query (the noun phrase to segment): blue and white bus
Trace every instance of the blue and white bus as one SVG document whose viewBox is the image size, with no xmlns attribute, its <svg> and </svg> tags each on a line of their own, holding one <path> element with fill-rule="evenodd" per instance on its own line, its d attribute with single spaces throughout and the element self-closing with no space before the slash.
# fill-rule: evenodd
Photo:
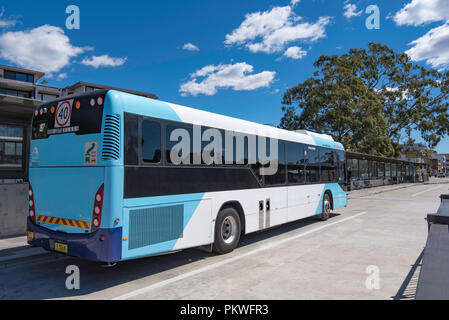
<svg viewBox="0 0 449 320">
<path fill-rule="evenodd" d="M 323 220 L 328 219 L 330 212 L 346 205 L 348 196 L 343 187 L 345 180 L 345 153 L 343 145 L 333 140 L 330 136 L 304 131 L 293 132 L 112 90 L 104 90 L 64 98 L 46 103 L 37 108 L 33 118 L 29 178 L 30 183 L 27 234 L 29 244 L 69 255 L 105 263 L 109 263 L 172 252 L 188 248 L 208 246 L 218 253 L 227 253 L 235 249 L 243 235 L 308 217 L 316 216 Z M 251 163 L 251 141 L 267 141 L 263 139 L 277 139 L 277 171 L 270 175 L 261 174 L 265 166 L 258 157 Z M 210 155 L 227 161 L 204 162 L 201 157 L 210 142 L 220 145 L 220 153 L 216 150 Z M 189 153 L 176 148 L 183 136 L 180 132 L 190 133 L 186 144 L 192 147 Z M 207 130 L 232 138 L 231 144 L 207 133 Z M 174 153 L 185 160 L 178 164 L 171 160 Z"/>
</svg>

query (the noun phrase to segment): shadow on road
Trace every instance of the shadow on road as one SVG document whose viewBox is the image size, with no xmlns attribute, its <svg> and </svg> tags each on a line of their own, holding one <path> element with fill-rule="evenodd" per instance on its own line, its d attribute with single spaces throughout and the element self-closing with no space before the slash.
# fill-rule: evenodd
<svg viewBox="0 0 449 320">
<path fill-rule="evenodd" d="M 416 296 L 417 287 L 419 278 L 420 270 L 424 253 L 424 249 L 415 262 L 412 266 L 404 281 L 395 296 L 391 297 L 395 300 L 414 300 Z"/>
<path fill-rule="evenodd" d="M 19 264 L 13 265 L 0 265 L 0 300 L 33 299 L 75 298 L 96 293 L 95 299 L 108 299 L 113 297 L 106 295 L 101 297 L 101 291 L 127 283 L 169 271 L 173 269 L 215 256 L 215 254 L 193 249 L 189 249 L 177 253 L 121 262 L 113 268 L 103 268 L 100 264 L 72 257 L 63 257 L 56 253 L 51 253 L 48 258 L 38 263 L 32 263 L 33 259 L 26 260 Z M 239 247 L 243 247 L 293 231 L 320 222 L 313 217 L 272 228 L 268 230 L 247 235 L 242 238 Z M 81 290 L 66 290 L 65 283 L 68 276 L 65 272 L 68 265 L 75 265 L 79 267 L 81 276 Z M 335 218 L 339 214 L 332 214 L 331 219 Z M 169 277 L 177 275 L 174 271 Z"/>
</svg>

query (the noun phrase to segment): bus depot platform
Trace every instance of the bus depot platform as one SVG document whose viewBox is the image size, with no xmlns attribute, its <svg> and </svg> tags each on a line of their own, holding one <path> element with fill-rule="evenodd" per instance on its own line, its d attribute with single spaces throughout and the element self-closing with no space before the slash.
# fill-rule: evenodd
<svg viewBox="0 0 449 320">
<path fill-rule="evenodd" d="M 449 299 L 449 278 L 447 275 L 449 268 L 449 194 L 445 194 L 441 196 L 441 205 L 436 214 L 429 214 L 427 217 L 429 232 L 427 243 L 424 252 L 423 261 L 417 288 L 416 300 L 445 300 Z"/>
</svg>

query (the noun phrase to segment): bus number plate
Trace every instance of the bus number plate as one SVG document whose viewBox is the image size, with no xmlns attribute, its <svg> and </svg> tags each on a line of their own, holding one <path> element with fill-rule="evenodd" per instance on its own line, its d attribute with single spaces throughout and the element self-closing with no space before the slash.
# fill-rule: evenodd
<svg viewBox="0 0 449 320">
<path fill-rule="evenodd" d="M 55 242 L 55 251 L 67 254 L 68 252 L 68 245 L 66 244 L 59 243 Z"/>
<path fill-rule="evenodd" d="M 27 231 L 27 239 L 31 241 L 32 240 L 34 240 L 34 232 Z"/>
</svg>

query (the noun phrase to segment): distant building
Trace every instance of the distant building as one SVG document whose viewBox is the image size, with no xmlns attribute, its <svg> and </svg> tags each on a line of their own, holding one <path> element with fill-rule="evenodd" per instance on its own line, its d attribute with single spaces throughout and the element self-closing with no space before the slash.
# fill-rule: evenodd
<svg viewBox="0 0 449 320">
<path fill-rule="evenodd" d="M 53 87 L 38 85 L 37 81 L 44 76 L 44 73 L 36 71 L 5 66 L 0 65 L 0 183 L 11 180 L 17 179 L 21 180 L 26 179 L 26 175 L 28 163 L 27 158 L 29 145 L 28 142 L 30 121 L 35 108 L 44 101 L 55 99 L 59 97 L 60 93 L 59 89 Z"/>
<path fill-rule="evenodd" d="M 118 88 L 84 82 L 79 82 L 71 86 L 62 89 L 38 84 L 38 82 L 45 74 L 42 72 L 0 65 L 0 184 L 9 183 L 14 183 L 27 180 L 29 147 L 30 134 L 29 130 L 33 113 L 38 105 L 44 102 L 56 99 L 68 95 L 93 91 L 103 89 L 113 89 L 154 99 L 158 98 L 153 94 L 145 93 Z"/>
<path fill-rule="evenodd" d="M 449 157 L 445 154 L 434 154 L 432 160 L 432 165 L 431 169 L 433 174 L 442 173 L 448 173 L 448 169 L 449 169 L 448 165 L 449 161 Z"/>
<path fill-rule="evenodd" d="M 145 97 L 153 99 L 158 99 L 156 98 L 158 97 L 153 94 L 146 93 L 135 91 L 118 88 L 107 86 L 95 84 L 84 82 L 77 82 L 77 83 L 71 86 L 61 89 L 61 96 L 65 96 L 75 94 L 81 93 L 92 92 L 96 90 L 109 89 L 111 89 L 128 93 Z"/>
<path fill-rule="evenodd" d="M 424 153 L 427 149 L 426 145 L 422 143 L 416 143 L 412 145 L 414 146 L 403 146 L 403 150 L 401 156 L 401 160 L 424 164 L 428 162 L 428 161 L 429 160 L 424 157 Z"/>
</svg>

